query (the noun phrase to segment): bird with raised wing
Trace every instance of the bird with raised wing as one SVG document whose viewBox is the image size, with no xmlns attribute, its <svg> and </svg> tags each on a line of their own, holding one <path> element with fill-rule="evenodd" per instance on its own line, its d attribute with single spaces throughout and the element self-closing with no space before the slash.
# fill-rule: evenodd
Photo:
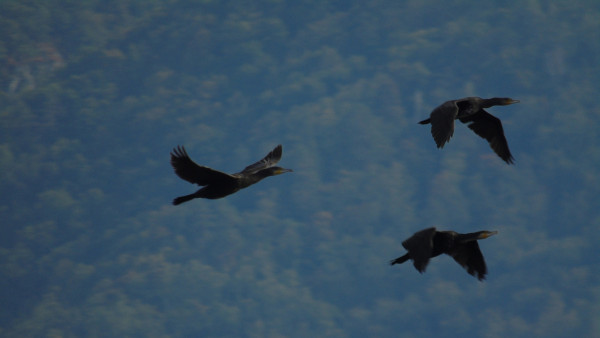
<svg viewBox="0 0 600 338">
<path fill-rule="evenodd" d="M 208 167 L 199 165 L 192 161 L 183 146 L 179 146 L 171 152 L 171 163 L 177 175 L 182 179 L 203 187 L 194 193 L 178 197 L 173 200 L 173 204 L 177 205 L 196 198 L 217 199 L 227 196 L 256 183 L 267 177 L 282 174 L 293 170 L 275 166 L 282 157 L 282 146 L 278 145 L 268 154 L 264 158 L 257 162 L 248 166 L 238 173 L 230 174 L 218 171 Z"/>
</svg>

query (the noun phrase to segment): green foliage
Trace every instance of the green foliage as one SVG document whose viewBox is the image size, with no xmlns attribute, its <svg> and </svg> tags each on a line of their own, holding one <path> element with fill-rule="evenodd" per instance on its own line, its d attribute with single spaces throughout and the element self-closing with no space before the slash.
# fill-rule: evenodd
<svg viewBox="0 0 600 338">
<path fill-rule="evenodd" d="M 600 8 L 595 1 L 505 3 L 460 1 L 442 6 L 438 1 L 140 1 L 6 1 L 0 2 L 0 276 L 0 335 L 8 337 L 43 336 L 69 337 L 132 336 L 148 337 L 381 336 L 593 336 L 598 302 L 598 182 L 600 110 L 595 102 L 599 88 Z M 173 147 L 183 143 L 196 163 L 235 173 L 280 143 L 285 147 L 281 164 L 295 172 L 269 179 L 220 201 L 198 200 L 174 208 L 172 198 L 197 189 L 173 175 L 168 154 Z M 437 150 L 427 128 L 416 124 L 442 101 L 472 95 L 520 98 L 521 104 L 489 110 L 501 119 L 517 165 L 505 166 L 485 143 L 460 123 L 446 148 Z M 459 231 L 500 230 L 499 235 L 480 243 L 488 264 L 490 279 L 481 285 L 446 256 L 434 259 L 422 276 L 408 264 L 390 267 L 386 263 L 403 252 L 401 241 L 419 229 L 431 226 Z"/>
</svg>

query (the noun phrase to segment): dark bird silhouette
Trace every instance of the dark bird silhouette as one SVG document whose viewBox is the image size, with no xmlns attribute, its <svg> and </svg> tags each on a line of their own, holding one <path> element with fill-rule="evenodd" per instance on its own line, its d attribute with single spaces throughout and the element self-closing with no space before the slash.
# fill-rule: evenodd
<svg viewBox="0 0 600 338">
<path fill-rule="evenodd" d="M 431 132 L 438 148 L 442 148 L 450 139 L 453 135 L 454 131 L 454 120 L 457 119 L 464 123 L 469 123 L 468 127 L 481 137 L 487 140 L 494 152 L 508 164 L 512 164 L 514 160 L 508 146 L 500 120 L 483 109 L 498 105 L 508 105 L 520 102 L 510 98 L 496 98 L 484 99 L 477 97 L 467 97 L 462 99 L 447 101 L 436 108 L 430 113 L 430 118 L 419 122 L 419 124 L 427 124 L 432 123 Z"/>
<path fill-rule="evenodd" d="M 195 198 L 219 199 L 236 192 L 258 182 L 267 177 L 282 174 L 293 170 L 274 166 L 282 157 L 282 146 L 278 145 L 260 161 L 248 166 L 240 172 L 233 174 L 229 174 L 218 171 L 205 166 L 201 166 L 192 161 L 183 146 L 179 146 L 172 151 L 171 156 L 171 163 L 177 175 L 184 180 L 204 187 L 192 194 L 178 197 L 173 200 L 173 204 L 177 205 Z"/>
<path fill-rule="evenodd" d="M 431 227 L 415 233 L 415 234 L 401 243 L 408 253 L 391 261 L 390 265 L 401 264 L 410 259 L 413 260 L 413 264 L 420 273 L 424 272 L 430 259 L 444 253 L 449 255 L 472 275 L 482 281 L 487 273 L 487 268 L 482 254 L 478 245 L 477 240 L 487 238 L 498 233 L 495 231 L 481 231 L 472 233 L 462 234 L 452 231 L 436 231 L 436 227 Z"/>
</svg>

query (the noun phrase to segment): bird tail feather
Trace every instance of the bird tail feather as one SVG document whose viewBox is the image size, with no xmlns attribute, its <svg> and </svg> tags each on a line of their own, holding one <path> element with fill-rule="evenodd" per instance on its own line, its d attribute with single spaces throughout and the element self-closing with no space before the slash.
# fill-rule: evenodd
<svg viewBox="0 0 600 338">
<path fill-rule="evenodd" d="M 173 200 L 173 205 L 178 205 L 185 202 L 189 201 L 195 198 L 196 198 L 195 192 L 194 194 L 191 194 L 178 197 Z"/>
<path fill-rule="evenodd" d="M 399 264 L 401 264 L 405 262 L 410 258 L 409 254 L 406 254 L 402 256 L 390 261 L 390 265 Z"/>
</svg>

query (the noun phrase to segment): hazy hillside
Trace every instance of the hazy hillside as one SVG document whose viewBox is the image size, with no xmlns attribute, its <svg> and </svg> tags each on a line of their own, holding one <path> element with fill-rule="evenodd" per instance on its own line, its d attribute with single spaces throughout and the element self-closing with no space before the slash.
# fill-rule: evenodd
<svg viewBox="0 0 600 338">
<path fill-rule="evenodd" d="M 486 337 L 594 337 L 600 332 L 599 214 L 600 124 L 600 4 L 595 1 L 458 2 L 442 7 L 438 1 L 180 1 L 4 1 L 0 3 L 0 320 L 0 337 L 454 337 L 462 335 Z M 168 152 L 182 144 L 197 163 L 232 173 L 259 159 L 281 142 L 284 152 L 280 165 L 295 172 L 270 178 L 223 200 L 197 200 L 175 207 L 171 199 L 198 189 L 173 175 Z M 516 165 L 508 166 L 465 125 L 458 123 L 453 139 L 441 150 L 437 149 L 427 126 L 417 125 L 441 102 L 466 96 L 509 96 L 522 103 L 488 110 L 501 119 Z M 434 259 L 422 276 L 409 264 L 390 267 L 387 261 L 404 253 L 401 242 L 417 230 L 431 226 L 463 232 L 498 230 L 499 234 L 480 243 L 490 274 L 481 284 L 447 256 Z"/>
</svg>

